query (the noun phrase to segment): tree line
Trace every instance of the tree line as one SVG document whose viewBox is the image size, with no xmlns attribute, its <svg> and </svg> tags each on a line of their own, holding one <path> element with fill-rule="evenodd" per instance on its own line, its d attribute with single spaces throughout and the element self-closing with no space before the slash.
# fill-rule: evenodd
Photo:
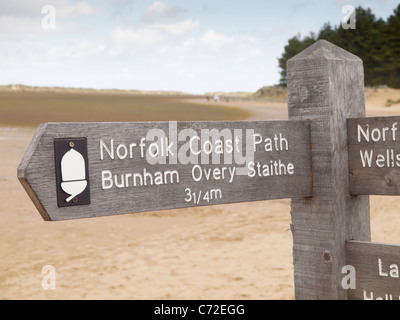
<svg viewBox="0 0 400 320">
<path fill-rule="evenodd" d="M 313 33 L 302 38 L 298 35 L 288 40 L 288 44 L 284 47 L 284 51 L 282 55 L 278 60 L 281 71 L 280 85 L 286 86 L 286 62 L 291 58 L 318 40 L 324 39 L 358 56 L 363 60 L 364 66 L 365 86 L 373 86 L 386 85 L 393 88 L 400 88 L 400 3 L 390 17 L 385 21 L 382 19 L 377 19 L 370 9 L 356 8 L 356 29 L 344 29 L 341 25 L 333 27 L 328 23 L 323 26 L 317 34 Z"/>
</svg>

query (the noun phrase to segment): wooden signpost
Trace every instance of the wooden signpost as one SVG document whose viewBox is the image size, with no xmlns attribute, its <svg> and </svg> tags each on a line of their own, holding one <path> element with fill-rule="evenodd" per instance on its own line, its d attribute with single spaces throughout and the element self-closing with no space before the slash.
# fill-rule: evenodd
<svg viewBox="0 0 400 320">
<path fill-rule="evenodd" d="M 375 118 L 351 119 L 347 120 L 349 159 L 350 183 L 350 190 L 351 194 L 390 195 L 400 195 L 400 117 L 379 117 Z"/>
<path fill-rule="evenodd" d="M 42 216 L 46 220 L 62 220 L 177 208 L 283 198 L 292 198 L 291 208 L 293 241 L 293 260 L 296 299 L 400 299 L 399 273 L 400 246 L 371 243 L 369 208 L 369 194 L 400 195 L 400 149 L 397 145 L 400 117 L 365 118 L 363 63 L 358 57 L 324 40 L 320 40 L 287 62 L 289 121 L 152 122 L 108 123 L 47 123 L 39 127 L 18 168 L 18 178 Z"/>
<path fill-rule="evenodd" d="M 121 123 L 49 123 L 40 126 L 18 170 L 18 177 L 45 220 L 61 220 L 206 205 L 282 198 L 311 196 L 312 190 L 310 140 L 310 123 L 306 121 L 262 121 L 246 122 L 143 122 Z M 80 155 L 82 177 L 67 179 L 63 178 L 71 160 L 71 176 L 78 169 L 74 157 Z M 84 146 L 77 148 L 84 141 Z"/>
<path fill-rule="evenodd" d="M 346 244 L 347 265 L 354 267 L 354 289 L 348 289 L 349 299 L 364 300 L 400 300 L 400 246 L 396 245 L 366 242 L 348 241 Z"/>
<path fill-rule="evenodd" d="M 400 148 L 398 144 L 400 137 L 398 125 L 400 121 L 400 117 L 377 117 L 373 118 L 347 119 L 349 167 L 349 192 L 354 195 L 400 195 Z M 349 290 L 349 298 L 353 299 L 376 300 L 400 300 L 400 281 L 399 277 L 400 245 L 393 245 L 367 242 L 347 241 L 346 246 L 347 264 L 354 266 L 356 287 Z"/>
</svg>

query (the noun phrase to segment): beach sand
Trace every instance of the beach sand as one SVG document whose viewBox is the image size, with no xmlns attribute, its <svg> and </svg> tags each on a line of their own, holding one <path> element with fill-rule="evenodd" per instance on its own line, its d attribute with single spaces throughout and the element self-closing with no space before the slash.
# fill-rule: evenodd
<svg viewBox="0 0 400 320">
<path fill-rule="evenodd" d="M 17 167 L 36 129 L 0 127 L 0 299 L 289 299 L 294 299 L 294 286 L 292 256 L 292 235 L 290 230 L 290 199 L 276 200 L 132 214 L 70 221 L 44 222 L 16 177 Z M 377 242 L 400 243 L 400 197 L 371 196 L 371 214 L 372 240 Z M 254 112 L 252 119 L 287 119 L 287 108 L 286 103 L 262 104 L 231 102 Z M 395 92 L 373 92 L 367 98 L 367 116 L 400 115 L 400 104 L 387 108 L 378 101 L 386 101 L 388 94 L 399 94 Z M 42 283 L 46 274 L 42 273 L 42 267 L 51 265 L 56 273 L 56 289 L 44 290 Z"/>
</svg>

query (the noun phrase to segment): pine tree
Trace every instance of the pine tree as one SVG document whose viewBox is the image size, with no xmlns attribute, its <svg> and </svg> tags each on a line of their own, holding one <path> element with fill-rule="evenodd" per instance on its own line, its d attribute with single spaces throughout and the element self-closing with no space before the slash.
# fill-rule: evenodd
<svg viewBox="0 0 400 320">
<path fill-rule="evenodd" d="M 295 55 L 319 39 L 324 39 L 356 55 L 362 59 L 364 64 L 364 70 L 365 84 L 372 86 L 386 84 L 391 87 L 396 88 L 400 88 L 400 4 L 391 16 L 385 21 L 381 19 L 377 19 L 370 9 L 356 8 L 356 29 L 345 29 L 340 26 L 332 28 L 328 22 L 322 27 L 317 36 L 313 34 L 303 39 L 298 35 L 289 40 L 279 61 L 279 66 L 281 69 L 281 74 L 280 85 L 286 85 L 286 62 Z"/>
<path fill-rule="evenodd" d="M 393 14 L 389 17 L 387 22 L 385 31 L 384 36 L 385 41 L 383 50 L 384 52 L 385 62 L 386 68 L 385 68 L 387 79 L 387 85 L 394 88 L 400 88 L 400 5 L 398 5 Z"/>
<path fill-rule="evenodd" d="M 369 8 L 365 9 L 359 6 L 356 10 L 356 29 L 345 29 L 338 27 L 336 33 L 335 44 L 356 55 L 362 59 L 364 64 L 364 69 L 365 85 L 375 85 L 384 84 L 379 82 L 380 75 L 379 68 L 382 63 L 380 59 L 383 42 L 381 34 L 385 25 L 384 21 L 380 19 L 376 21 L 376 18 Z"/>
</svg>

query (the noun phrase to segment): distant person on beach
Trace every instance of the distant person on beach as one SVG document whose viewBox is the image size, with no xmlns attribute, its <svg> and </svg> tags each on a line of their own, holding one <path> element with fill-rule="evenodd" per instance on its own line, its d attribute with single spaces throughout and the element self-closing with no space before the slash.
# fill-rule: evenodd
<svg viewBox="0 0 400 320">
<path fill-rule="evenodd" d="M 215 95 L 214 98 L 214 102 L 217 103 L 219 102 L 220 98 L 218 95 Z"/>
</svg>

